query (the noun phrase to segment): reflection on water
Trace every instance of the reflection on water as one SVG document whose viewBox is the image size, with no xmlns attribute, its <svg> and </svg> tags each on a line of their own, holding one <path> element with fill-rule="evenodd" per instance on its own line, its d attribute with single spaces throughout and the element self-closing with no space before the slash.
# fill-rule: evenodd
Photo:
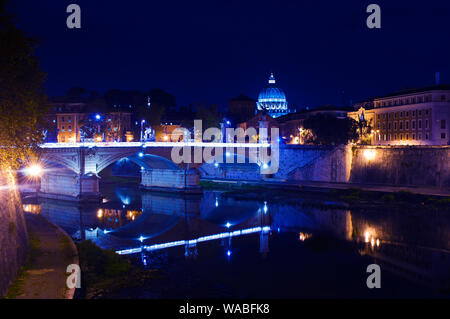
<svg viewBox="0 0 450 319">
<path fill-rule="evenodd" d="M 40 214 L 41 212 L 41 205 L 35 204 L 24 204 L 23 207 L 24 212 L 29 213 L 36 214 Z"/>
<path fill-rule="evenodd" d="M 169 256 L 195 261 L 201 278 L 210 272 L 209 264 L 215 262 L 219 270 L 223 262 L 215 255 L 218 250 L 229 264 L 241 262 L 239 268 L 260 267 L 262 273 L 266 266 L 277 281 L 273 284 L 289 292 L 290 281 L 301 280 L 291 278 L 311 277 L 308 272 L 324 278 L 319 269 L 331 263 L 336 268 L 342 267 L 343 277 L 353 278 L 351 267 L 376 263 L 390 274 L 392 282 L 405 279 L 420 288 L 427 287 L 442 294 L 448 294 L 450 278 L 450 217 L 438 212 L 419 213 L 399 211 L 354 211 L 334 209 L 303 208 L 301 198 L 296 205 L 267 201 L 237 200 L 223 193 L 210 191 L 198 196 L 186 196 L 162 193 L 141 192 L 136 188 L 118 186 L 104 193 L 106 199 L 100 204 L 79 205 L 68 202 L 40 199 L 38 204 L 25 202 L 24 210 L 31 213 L 40 213 L 46 218 L 65 229 L 74 239 L 83 240 L 90 239 L 100 246 L 137 259 L 145 266 L 156 267 L 157 259 L 164 255 L 163 267 L 170 267 Z M 357 282 L 365 283 L 365 268 Z M 402 297 L 403 291 L 399 290 L 392 295 Z M 284 272 L 292 277 L 283 281 Z M 249 275 L 243 275 L 238 281 L 245 280 Z M 204 262 L 206 271 L 200 272 Z"/>
</svg>

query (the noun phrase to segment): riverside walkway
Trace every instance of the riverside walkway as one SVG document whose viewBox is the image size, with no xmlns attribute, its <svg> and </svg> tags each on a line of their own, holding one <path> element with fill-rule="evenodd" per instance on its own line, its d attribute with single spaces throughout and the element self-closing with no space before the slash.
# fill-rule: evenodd
<svg viewBox="0 0 450 319">
<path fill-rule="evenodd" d="M 26 213 L 25 217 L 30 240 L 30 246 L 28 256 L 25 264 L 10 287 L 5 297 L 11 299 L 73 299 L 74 290 L 67 290 L 66 285 L 67 276 L 66 273 L 67 266 L 71 264 L 78 264 L 77 249 L 70 237 L 62 230 L 46 221 L 42 216 Z"/>
</svg>

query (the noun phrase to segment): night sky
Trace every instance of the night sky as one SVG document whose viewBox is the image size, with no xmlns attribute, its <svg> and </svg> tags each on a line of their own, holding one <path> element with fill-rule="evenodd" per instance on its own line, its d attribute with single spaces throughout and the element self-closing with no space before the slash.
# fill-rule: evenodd
<svg viewBox="0 0 450 319">
<path fill-rule="evenodd" d="M 70 87 L 79 86 L 102 92 L 114 88 L 148 90 L 154 88 L 161 88 L 173 94 L 179 104 L 203 102 L 226 105 L 228 99 L 242 93 L 256 99 L 261 88 L 266 85 L 269 73 L 273 71 L 290 104 L 299 107 L 331 104 L 342 105 L 344 89 L 346 105 L 371 96 L 389 93 L 402 88 L 433 84 L 435 71 L 441 71 L 441 83 L 450 83 L 450 18 L 450 1 L 375 0 L 367 1 L 348 0 L 342 1 L 261 0 L 257 1 L 211 0 L 207 1 L 101 0 L 13 0 L 13 9 L 18 19 L 19 26 L 33 35 L 43 39 L 37 52 L 43 68 L 48 74 L 47 89 L 49 95 L 63 95 Z M 382 11 L 382 30 L 366 28 L 366 6 L 371 3 L 380 4 Z M 82 30 L 68 29 L 66 25 L 66 7 L 71 3 L 80 4 L 82 12 Z"/>
</svg>

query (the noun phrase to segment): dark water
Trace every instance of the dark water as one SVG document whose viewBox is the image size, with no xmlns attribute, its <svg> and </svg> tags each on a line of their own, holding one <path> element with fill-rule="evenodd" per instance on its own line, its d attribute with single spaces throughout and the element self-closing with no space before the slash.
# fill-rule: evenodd
<svg viewBox="0 0 450 319">
<path fill-rule="evenodd" d="M 305 208 L 302 197 L 288 205 L 282 202 L 238 200 L 224 193 L 209 191 L 197 196 L 187 196 L 139 191 L 137 187 L 116 185 L 112 186 L 103 185 L 103 193 L 106 198 L 102 204 L 79 206 L 75 203 L 40 199 L 37 206 L 25 205 L 27 210 L 38 212 L 67 231 L 76 240 L 90 239 L 102 247 L 123 252 L 141 266 L 159 270 L 162 275 L 152 281 L 151 286 L 127 292 L 125 297 L 148 298 L 209 298 L 227 297 L 250 298 L 334 298 L 351 297 L 362 298 L 449 297 L 450 273 L 450 215 L 438 212 L 414 212 L 396 211 L 388 207 L 375 211 L 357 211 L 334 209 Z M 381 289 L 367 288 L 367 267 L 371 264 L 378 264 L 381 269 Z"/>
</svg>

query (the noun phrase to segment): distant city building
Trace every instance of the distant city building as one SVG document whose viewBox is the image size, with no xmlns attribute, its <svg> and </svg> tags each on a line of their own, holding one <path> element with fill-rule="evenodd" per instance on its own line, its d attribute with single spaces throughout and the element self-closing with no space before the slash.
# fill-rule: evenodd
<svg viewBox="0 0 450 319">
<path fill-rule="evenodd" d="M 64 101 L 59 100 L 50 102 L 51 106 L 47 119 L 48 125 L 46 142 L 74 143 L 83 141 L 86 137 L 84 133 L 91 130 L 92 135 L 88 138 L 98 142 L 103 141 L 107 142 L 133 140 L 134 138 L 131 132 L 131 113 L 125 112 L 93 113 L 87 112 L 88 104 L 83 102 Z"/>
<path fill-rule="evenodd" d="M 237 97 L 228 100 L 228 114 L 229 120 L 233 123 L 241 123 L 247 121 L 252 118 L 255 114 L 255 100 L 242 94 Z"/>
<path fill-rule="evenodd" d="M 270 76 L 267 87 L 262 90 L 259 95 L 256 105 L 257 106 L 256 111 L 259 112 L 261 111 L 266 112 L 272 117 L 275 118 L 285 115 L 289 113 L 288 104 L 285 94 L 281 89 L 276 86 L 276 81 L 273 72 Z"/>
<path fill-rule="evenodd" d="M 371 122 L 372 130 L 372 145 L 450 145 L 450 85 L 435 85 L 422 88 L 404 90 L 388 95 L 374 98 L 368 101 L 356 104 L 354 112 L 349 113 L 349 117 L 359 120 L 364 119 Z"/>
</svg>

